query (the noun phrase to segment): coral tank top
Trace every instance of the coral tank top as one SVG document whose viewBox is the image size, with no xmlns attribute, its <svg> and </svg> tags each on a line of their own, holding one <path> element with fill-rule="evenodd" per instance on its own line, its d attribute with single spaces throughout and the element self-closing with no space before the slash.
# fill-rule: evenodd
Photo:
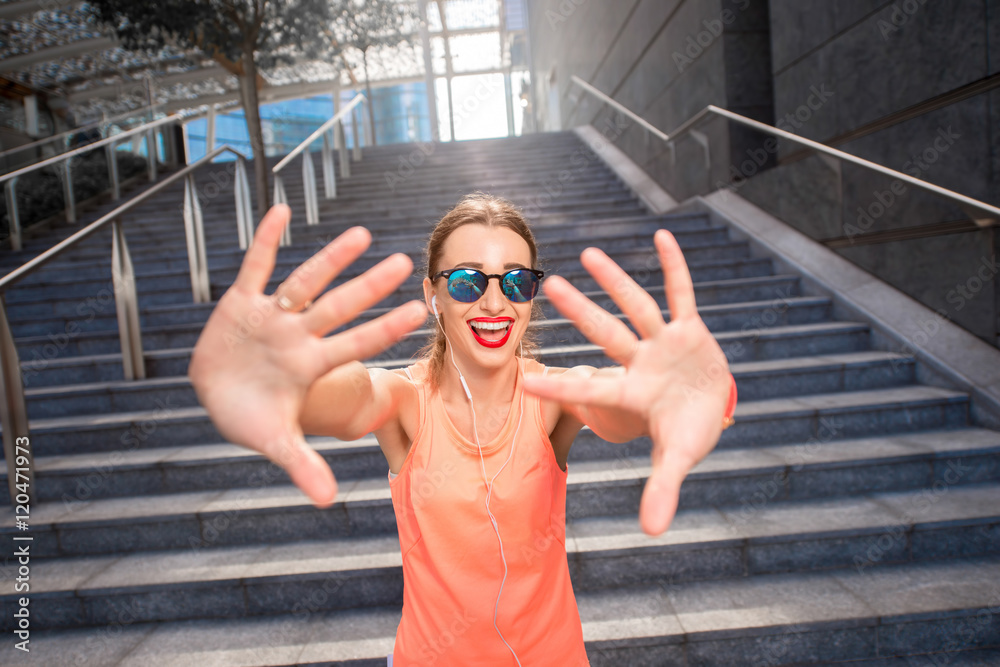
<svg viewBox="0 0 1000 667">
<path fill-rule="evenodd" d="M 511 647 L 524 667 L 581 667 L 589 665 L 583 639 L 581 622 L 569 574 L 565 541 L 566 471 L 560 470 L 542 421 L 539 398 L 525 393 L 520 413 L 521 379 L 518 373 L 513 402 L 496 439 L 481 444 L 487 479 L 491 479 L 515 451 L 495 480 L 489 506 L 496 519 L 507 567 L 506 581 L 500 545 L 485 506 L 487 490 L 477 444 L 463 436 L 449 419 L 441 395 L 426 384 L 428 361 L 420 361 L 406 370 L 419 391 L 419 428 L 398 474 L 388 473 L 400 541 L 404 582 L 402 616 L 397 629 L 391 663 L 395 667 L 425 666 L 464 667 L 471 665 L 517 666 Z M 526 359 L 525 373 L 543 372 L 544 365 Z M 499 597 L 494 626 L 494 605 Z"/>
</svg>

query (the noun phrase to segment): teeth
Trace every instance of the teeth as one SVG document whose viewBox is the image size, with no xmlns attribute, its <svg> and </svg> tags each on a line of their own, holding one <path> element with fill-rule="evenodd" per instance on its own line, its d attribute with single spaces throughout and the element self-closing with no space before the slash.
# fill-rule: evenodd
<svg viewBox="0 0 1000 667">
<path fill-rule="evenodd" d="M 509 325 L 511 321 L 497 322 L 489 322 L 473 321 L 469 324 L 476 328 L 484 330 L 495 330 L 506 329 Z"/>
</svg>

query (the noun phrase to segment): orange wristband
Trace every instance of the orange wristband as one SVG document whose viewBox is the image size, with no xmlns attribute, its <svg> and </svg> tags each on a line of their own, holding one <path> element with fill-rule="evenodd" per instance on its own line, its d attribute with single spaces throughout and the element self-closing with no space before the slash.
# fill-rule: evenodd
<svg viewBox="0 0 1000 667">
<path fill-rule="evenodd" d="M 737 401 L 737 391 L 736 382 L 734 377 L 730 372 L 731 381 L 729 398 L 723 420 L 723 430 L 734 424 L 733 414 L 734 414 Z"/>
</svg>

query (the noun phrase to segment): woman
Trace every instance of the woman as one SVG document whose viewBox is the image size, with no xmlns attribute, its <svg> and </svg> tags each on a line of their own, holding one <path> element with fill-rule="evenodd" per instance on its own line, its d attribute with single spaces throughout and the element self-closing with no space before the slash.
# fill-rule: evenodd
<svg viewBox="0 0 1000 667">
<path fill-rule="evenodd" d="M 484 194 L 465 198 L 436 225 L 429 240 L 423 303 L 413 301 L 336 336 L 323 337 L 391 293 L 409 276 L 413 266 L 405 254 L 394 255 L 357 277 L 311 301 L 370 245 L 370 235 L 360 227 L 348 230 L 289 276 L 270 297 L 262 293 L 274 267 L 278 239 L 291 214 L 287 206 L 274 206 L 260 224 L 234 284 L 218 302 L 194 350 L 188 375 L 219 431 L 231 441 L 259 451 L 282 467 L 320 509 L 332 504 L 338 487 L 327 463 L 303 441 L 303 432 L 352 440 L 373 431 L 390 467 L 388 475 L 403 557 L 404 603 L 390 665 L 588 665 L 565 553 L 565 501 L 568 451 L 584 424 L 602 438 L 618 444 L 648 434 L 653 442 L 652 470 L 640 504 L 640 523 L 646 534 L 660 535 L 673 519 L 683 478 L 716 444 L 736 405 L 735 385 L 725 355 L 698 315 L 690 275 L 673 235 L 661 229 L 653 239 L 664 271 L 671 322 L 666 324 L 654 299 L 602 252 L 590 247 L 580 255 L 584 266 L 633 323 L 640 337 L 556 275 L 545 280 L 545 293 L 553 304 L 620 367 L 547 368 L 528 357 L 524 345 L 540 277 L 535 239 L 522 216 L 511 204 Z M 428 308 L 435 319 L 435 337 L 424 357 L 404 370 L 366 369 L 358 360 L 375 354 L 425 322 Z"/>
</svg>

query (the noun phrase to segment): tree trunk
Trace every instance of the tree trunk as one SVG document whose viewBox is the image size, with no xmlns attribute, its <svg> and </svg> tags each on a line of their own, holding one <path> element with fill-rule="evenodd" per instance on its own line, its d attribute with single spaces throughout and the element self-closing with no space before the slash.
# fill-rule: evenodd
<svg viewBox="0 0 1000 667">
<path fill-rule="evenodd" d="M 362 51 L 367 103 L 366 105 L 368 113 L 371 130 L 372 145 L 377 145 L 375 120 L 373 103 L 369 78 L 367 63 L 367 55 L 366 51 Z"/>
<path fill-rule="evenodd" d="M 242 58 L 243 62 L 243 73 L 240 77 L 240 82 L 243 94 L 244 110 L 248 133 L 253 153 L 253 161 L 255 178 L 257 213 L 258 220 L 262 218 L 271 205 L 270 191 L 268 185 L 268 172 L 259 109 L 257 90 L 257 69 L 252 50 L 244 49 Z"/>
</svg>

